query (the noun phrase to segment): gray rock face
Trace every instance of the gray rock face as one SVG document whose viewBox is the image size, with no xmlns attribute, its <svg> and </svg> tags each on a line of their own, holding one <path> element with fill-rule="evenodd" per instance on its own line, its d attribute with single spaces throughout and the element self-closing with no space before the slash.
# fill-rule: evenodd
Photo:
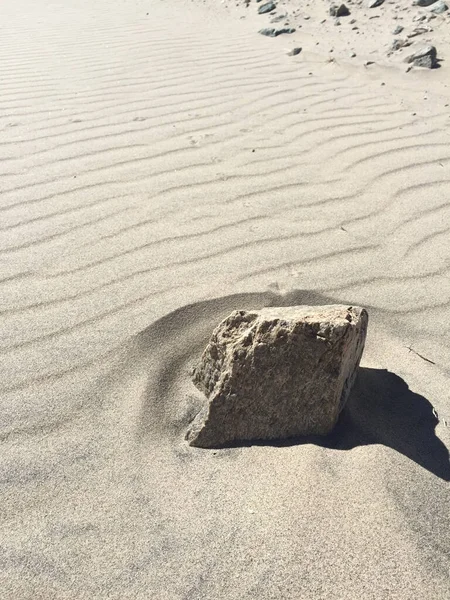
<svg viewBox="0 0 450 600">
<path fill-rule="evenodd" d="M 270 22 L 273 23 L 277 23 L 282 21 L 288 18 L 286 14 L 280 14 L 282 15 L 278 15 L 272 18 Z"/>
<path fill-rule="evenodd" d="M 276 9 L 276 4 L 273 2 L 267 2 L 259 7 L 258 12 L 259 14 L 263 14 L 268 13 Z"/>
<path fill-rule="evenodd" d="M 204 407 L 194 420 L 186 437 L 191 445 L 202 447 L 219 447 L 236 441 L 282 439 L 300 435 L 327 434 L 334 426 L 350 392 L 362 354 L 367 330 L 368 316 L 364 309 L 342 305 L 269 308 L 256 311 L 235 311 L 216 328 L 193 374 L 193 382 L 206 396 Z"/>
<path fill-rule="evenodd" d="M 447 11 L 448 10 L 448 6 L 443 0 L 439 0 L 439 1 L 435 3 L 433 7 L 429 10 L 433 13 L 436 14 L 441 14 Z"/>
<path fill-rule="evenodd" d="M 295 28 L 283 28 L 279 29 L 271 28 L 264 28 L 259 31 L 260 34 L 270 37 L 277 37 L 278 35 L 285 34 L 291 34 L 295 32 Z"/>
<path fill-rule="evenodd" d="M 411 45 L 411 43 L 409 40 L 399 39 L 394 39 L 392 43 L 390 48 L 391 52 L 392 52 L 396 51 L 400 49 Z"/>
<path fill-rule="evenodd" d="M 337 5 L 332 4 L 329 10 L 329 13 L 331 16 L 338 17 L 350 16 L 350 11 L 345 4 Z"/>
<path fill-rule="evenodd" d="M 428 45 L 419 50 L 405 59 L 407 63 L 412 63 L 416 66 L 424 67 L 429 68 L 435 68 L 438 66 L 437 57 L 437 51 L 435 47 L 431 45 Z"/>
</svg>

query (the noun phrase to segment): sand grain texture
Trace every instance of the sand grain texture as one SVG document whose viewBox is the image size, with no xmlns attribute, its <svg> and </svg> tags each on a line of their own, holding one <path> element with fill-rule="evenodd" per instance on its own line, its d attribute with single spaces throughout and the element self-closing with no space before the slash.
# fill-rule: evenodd
<svg viewBox="0 0 450 600">
<path fill-rule="evenodd" d="M 449 470 L 450 162 L 448 91 L 439 72 L 403 73 L 379 66 L 372 70 L 329 61 L 303 44 L 300 34 L 270 39 L 257 34 L 267 17 L 227 10 L 216 3 L 123 0 L 119 2 L 5 0 L 1 5 L 0 92 L 0 415 L 0 584 L 4 600 L 156 599 L 160 600 L 239 599 L 443 599 L 448 591 Z M 215 327 L 232 310 L 284 305 L 349 303 L 370 308 L 370 332 L 355 389 L 334 434 L 325 438 L 211 451 L 189 448 L 182 438 L 201 401 L 188 375 Z M 286 55 L 293 46 L 305 47 L 297 59 Z"/>
</svg>

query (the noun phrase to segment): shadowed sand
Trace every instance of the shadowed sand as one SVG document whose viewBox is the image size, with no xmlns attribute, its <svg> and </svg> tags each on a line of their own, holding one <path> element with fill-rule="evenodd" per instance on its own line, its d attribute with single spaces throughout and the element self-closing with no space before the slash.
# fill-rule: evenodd
<svg viewBox="0 0 450 600">
<path fill-rule="evenodd" d="M 445 598 L 448 591 L 449 470 L 450 176 L 449 114 L 444 61 L 441 69 L 407 73 L 378 63 L 368 70 L 361 63 L 333 62 L 301 30 L 289 38 L 266 39 L 256 33 L 262 22 L 254 8 L 241 20 L 243 5 L 229 10 L 216 3 L 125 0 L 121 2 L 7 0 L 1 3 L 0 92 L 0 557 L 1 597 L 7 600 L 155 599 L 160 600 L 320 600 Z M 347 302 L 369 308 L 370 322 L 366 348 L 355 388 L 335 431 L 329 437 L 210 450 L 191 449 L 184 440 L 186 428 L 203 401 L 188 376 L 215 326 L 234 309 Z M 298 58 L 286 56 L 293 45 L 305 46 Z"/>
</svg>

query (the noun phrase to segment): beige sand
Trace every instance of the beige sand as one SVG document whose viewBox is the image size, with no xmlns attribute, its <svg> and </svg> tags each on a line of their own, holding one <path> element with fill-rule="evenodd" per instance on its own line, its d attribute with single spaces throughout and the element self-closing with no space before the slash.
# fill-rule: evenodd
<svg viewBox="0 0 450 600">
<path fill-rule="evenodd" d="M 0 268 L 1 414 L 0 491 L 0 597 L 5 600 L 116 599 L 189 600 L 444 599 L 449 590 L 450 300 L 450 164 L 448 68 L 407 73 L 402 68 L 342 60 L 331 63 L 298 33 L 269 40 L 255 32 L 269 21 L 253 12 L 240 20 L 245 8 L 167 0 L 63 0 L 6 0 L 0 4 L 1 139 Z M 217 322 L 234 309 L 272 305 L 343 302 L 366 305 L 370 311 L 370 331 L 356 389 L 335 433 L 328 439 L 207 451 L 189 448 L 182 438 L 198 398 L 187 374 Z M 285 55 L 295 45 L 305 46 L 299 58 Z"/>
</svg>

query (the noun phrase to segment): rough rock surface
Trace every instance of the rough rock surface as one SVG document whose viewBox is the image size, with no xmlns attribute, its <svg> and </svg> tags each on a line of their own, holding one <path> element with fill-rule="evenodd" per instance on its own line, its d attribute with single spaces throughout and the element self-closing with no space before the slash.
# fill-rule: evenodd
<svg viewBox="0 0 450 600">
<path fill-rule="evenodd" d="M 271 2 L 268 2 L 259 7 L 258 12 L 259 14 L 263 14 L 271 12 L 276 9 L 276 5 L 275 3 L 270 1 Z"/>
<path fill-rule="evenodd" d="M 258 311 L 235 311 L 216 328 L 193 374 L 193 382 L 206 395 L 205 405 L 194 420 L 186 437 L 191 445 L 202 447 L 219 447 L 236 441 L 280 439 L 299 435 L 326 434 L 333 428 L 350 392 L 364 347 L 368 318 L 367 312 L 363 308 L 341 305 L 311 307 L 303 306 L 262 309 Z"/>
<path fill-rule="evenodd" d="M 287 19 L 287 15 L 286 14 L 282 14 L 276 16 L 271 19 L 270 23 L 277 23 Z"/>
<path fill-rule="evenodd" d="M 411 42 L 409 40 L 401 39 L 394 39 L 391 46 L 390 50 L 393 52 L 405 47 L 411 46 Z"/>
<path fill-rule="evenodd" d="M 268 37 L 277 37 L 278 35 L 285 34 L 290 34 L 295 32 L 295 28 L 283 28 L 279 29 L 271 28 L 264 28 L 259 31 L 259 33 Z"/>
<path fill-rule="evenodd" d="M 338 5 L 332 4 L 329 10 L 329 14 L 332 16 L 337 17 L 342 17 L 351 15 L 349 10 L 345 4 Z"/>
<path fill-rule="evenodd" d="M 437 57 L 437 52 L 435 47 L 429 44 L 406 58 L 406 63 L 412 63 L 416 66 L 428 68 L 434 68 L 438 66 Z"/>
<path fill-rule="evenodd" d="M 447 11 L 448 9 L 448 5 L 442 0 L 440 0 L 434 4 L 431 9 L 430 9 L 432 13 L 437 14 L 441 14 Z"/>
</svg>

